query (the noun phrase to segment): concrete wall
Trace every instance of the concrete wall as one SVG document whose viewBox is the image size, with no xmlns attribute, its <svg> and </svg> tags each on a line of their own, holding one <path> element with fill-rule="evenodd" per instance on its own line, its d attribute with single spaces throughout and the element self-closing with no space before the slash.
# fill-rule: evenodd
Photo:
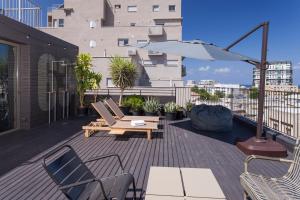
<svg viewBox="0 0 300 200">
<path fill-rule="evenodd" d="M 18 78 L 18 87 L 17 91 L 18 95 L 15 103 L 18 117 L 18 124 L 16 128 L 29 128 L 44 123 L 48 122 L 48 92 L 51 88 L 51 65 L 53 60 L 64 60 L 71 63 L 75 61 L 76 56 L 78 53 L 78 47 L 40 31 L 6 17 L 0 15 L 0 40 L 10 43 L 17 47 L 18 51 L 17 56 L 17 63 L 18 73 L 14 75 Z M 54 72 L 54 90 L 59 91 L 64 87 L 64 69 L 60 66 L 55 65 Z M 69 83 L 69 88 L 73 95 L 75 94 L 75 81 L 70 76 Z M 57 103 L 59 108 L 61 99 L 58 94 Z M 70 74 L 72 74 L 73 68 L 70 69 Z"/>
<path fill-rule="evenodd" d="M 53 27 L 41 28 L 45 32 L 63 39 L 71 43 L 78 45 L 81 53 L 90 53 L 94 58 L 95 71 L 100 72 L 105 76 L 101 84 L 102 88 L 106 87 L 106 79 L 110 77 L 108 71 L 109 59 L 111 56 L 118 55 L 131 59 L 138 65 L 139 77 L 136 83 L 139 86 L 169 86 L 172 81 L 178 86 L 183 86 L 182 73 L 182 58 L 178 56 L 168 55 L 159 55 L 149 56 L 147 51 L 143 50 L 138 50 L 136 55 L 130 57 L 128 54 L 129 47 L 122 47 L 118 46 L 118 39 L 123 38 L 129 38 L 129 44 L 135 45 L 138 40 L 156 41 L 177 40 L 182 40 L 181 0 L 164 0 L 166 1 L 150 0 L 146 1 L 142 0 L 132 0 L 128 1 L 118 0 L 105 0 L 101 1 L 97 0 L 89 0 L 88 2 L 81 0 L 65 0 L 65 8 L 57 9 L 47 14 L 54 19 L 64 19 L 64 27 L 54 28 Z M 162 35 L 149 35 L 149 29 L 155 28 L 159 27 L 155 23 L 164 23 Z M 128 12 L 128 6 L 137 6 L 137 12 Z M 154 66 L 147 66 L 143 64 L 143 60 L 155 62 Z M 153 12 L 152 5 L 160 5 L 160 12 Z M 176 60 L 178 64 L 169 66 L 167 60 Z M 169 5 L 175 5 L 176 9 L 175 12 L 169 12 Z M 96 41 L 96 47 L 90 48 L 90 41 Z M 96 26 L 92 28 L 90 26 L 91 20 Z M 121 5 L 121 9 L 117 9 L 116 5 Z M 135 23 L 135 26 L 130 26 L 131 23 Z M 71 14 L 67 12 L 71 10 Z"/>
</svg>

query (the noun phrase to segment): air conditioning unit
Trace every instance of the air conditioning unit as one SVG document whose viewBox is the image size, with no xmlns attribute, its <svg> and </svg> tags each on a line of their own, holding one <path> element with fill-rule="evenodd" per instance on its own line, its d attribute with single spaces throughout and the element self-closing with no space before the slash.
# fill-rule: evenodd
<svg viewBox="0 0 300 200">
<path fill-rule="evenodd" d="M 91 39 L 89 45 L 91 48 L 95 48 L 97 45 L 96 41 L 92 40 Z"/>
<path fill-rule="evenodd" d="M 128 56 L 133 56 L 137 55 L 137 50 L 135 49 L 128 49 Z"/>
<path fill-rule="evenodd" d="M 95 21 L 90 21 L 90 28 L 95 28 L 97 24 L 96 23 Z"/>
</svg>

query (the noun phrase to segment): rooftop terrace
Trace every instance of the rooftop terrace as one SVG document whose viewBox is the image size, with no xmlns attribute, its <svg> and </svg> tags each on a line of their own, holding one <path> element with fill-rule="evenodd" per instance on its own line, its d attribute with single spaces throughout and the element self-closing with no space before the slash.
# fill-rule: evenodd
<svg viewBox="0 0 300 200">
<path fill-rule="evenodd" d="M 138 195 L 142 200 L 146 189 L 150 166 L 166 166 L 204 168 L 211 168 L 219 183 L 227 199 L 242 199 L 243 192 L 239 180 L 239 176 L 243 170 L 243 162 L 246 156 L 238 150 L 234 143 L 235 138 L 240 137 L 246 138 L 252 135 L 252 131 L 235 121 L 232 133 L 200 133 L 192 128 L 189 120 L 170 122 L 163 120 L 160 121 L 160 129 L 154 133 L 153 138 L 150 142 L 141 134 L 134 135 L 130 134 L 120 137 L 111 136 L 103 132 L 96 133 L 91 138 L 84 138 L 80 126 L 86 123 L 87 119 L 79 119 L 67 122 L 57 122 L 52 127 L 44 126 L 27 131 L 21 131 L 5 136 L 1 136 L 0 158 L 1 162 L 0 171 L 3 174 L 0 178 L 0 199 L 65 199 L 64 195 L 60 192 L 41 166 L 41 157 L 50 150 L 56 147 L 67 143 L 73 146 L 81 158 L 85 160 L 93 156 L 114 152 L 120 155 L 126 170 L 133 174 L 137 182 Z M 286 172 L 288 166 L 282 164 L 260 161 L 256 161 L 252 163 L 250 170 L 270 176 L 279 176 Z M 94 173 L 99 176 L 103 176 L 116 173 L 116 160 L 108 160 L 107 163 L 96 162 L 88 165 Z M 128 198 L 132 197 L 132 192 L 128 192 Z M 28 158 L 34 155 L 31 159 Z"/>
</svg>

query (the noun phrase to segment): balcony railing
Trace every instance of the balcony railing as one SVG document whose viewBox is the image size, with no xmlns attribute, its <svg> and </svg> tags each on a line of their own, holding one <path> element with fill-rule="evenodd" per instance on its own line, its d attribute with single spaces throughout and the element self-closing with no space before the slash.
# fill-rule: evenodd
<svg viewBox="0 0 300 200">
<path fill-rule="evenodd" d="M 166 100 L 167 99 L 175 102 L 179 105 L 184 107 L 188 101 L 190 101 L 195 104 L 221 105 L 231 109 L 234 114 L 245 117 L 256 122 L 257 118 L 258 100 L 258 91 L 245 88 L 232 88 L 210 87 L 202 87 L 200 92 L 193 92 L 192 87 L 143 87 L 141 88 L 134 88 L 124 91 L 124 95 L 138 95 L 146 97 L 152 96 Z M 300 137 L 300 92 L 266 91 L 265 96 L 264 119 L 265 126 L 281 133 L 289 137 L 296 138 Z M 87 93 L 87 95 L 96 93 L 99 95 L 110 96 L 119 95 L 121 91 L 117 88 L 110 88 L 106 89 L 102 89 L 99 91 L 91 91 Z"/>
<path fill-rule="evenodd" d="M 148 31 L 148 35 L 151 36 L 160 36 L 164 34 L 164 30 L 163 26 L 152 26 L 154 27 L 149 27 Z"/>
<path fill-rule="evenodd" d="M 162 56 L 163 54 L 163 53 L 155 51 L 150 51 L 149 49 L 148 54 L 150 56 Z"/>
</svg>

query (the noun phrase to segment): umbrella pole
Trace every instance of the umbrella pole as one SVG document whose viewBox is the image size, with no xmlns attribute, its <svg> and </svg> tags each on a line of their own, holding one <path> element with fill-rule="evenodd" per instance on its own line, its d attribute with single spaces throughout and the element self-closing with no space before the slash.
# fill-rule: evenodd
<svg viewBox="0 0 300 200">
<path fill-rule="evenodd" d="M 262 26 L 263 30 L 262 47 L 261 57 L 261 61 L 259 65 L 260 67 L 260 79 L 259 90 L 258 107 L 257 126 L 256 135 L 256 139 L 259 143 L 259 141 L 265 141 L 261 139 L 261 137 L 263 132 L 263 128 L 264 122 L 263 123 L 264 116 L 264 112 L 265 92 L 265 83 L 267 64 L 267 50 L 268 38 L 269 22 L 265 22 Z"/>
<path fill-rule="evenodd" d="M 261 57 L 261 63 L 252 63 L 248 61 L 248 63 L 254 64 L 259 67 L 260 71 L 259 97 L 258 100 L 257 123 L 256 136 L 248 139 L 244 141 L 238 141 L 237 146 L 240 150 L 246 154 L 251 155 L 256 154 L 254 155 L 259 155 L 277 157 L 287 157 L 287 151 L 285 147 L 275 141 L 262 138 L 262 134 L 264 130 L 264 113 L 265 91 L 265 83 L 267 64 L 267 50 L 268 38 L 269 22 L 264 22 L 256 27 L 252 30 L 244 35 L 225 49 L 228 50 L 243 40 L 256 31 L 260 28 L 264 29 L 263 30 Z"/>
</svg>

